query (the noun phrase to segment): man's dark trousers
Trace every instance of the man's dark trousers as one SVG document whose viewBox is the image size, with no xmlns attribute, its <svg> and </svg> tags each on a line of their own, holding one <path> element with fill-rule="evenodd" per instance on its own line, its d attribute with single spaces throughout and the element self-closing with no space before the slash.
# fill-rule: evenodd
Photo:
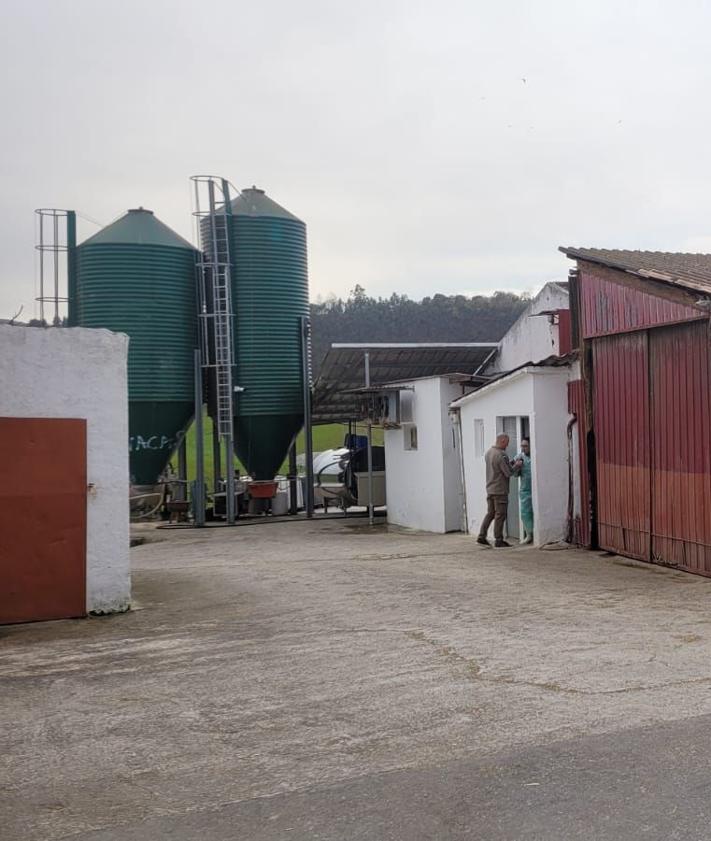
<svg viewBox="0 0 711 841">
<path fill-rule="evenodd" d="M 508 495 L 487 495 L 487 514 L 482 522 L 479 536 L 483 538 L 487 537 L 488 530 L 493 520 L 494 523 L 494 535 L 495 541 L 503 541 L 503 531 L 505 522 L 507 517 L 508 499 Z"/>
</svg>

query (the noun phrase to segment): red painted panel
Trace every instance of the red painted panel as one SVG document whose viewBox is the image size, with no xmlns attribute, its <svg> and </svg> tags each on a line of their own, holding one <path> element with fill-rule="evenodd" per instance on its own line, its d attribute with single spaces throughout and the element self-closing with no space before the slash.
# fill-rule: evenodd
<svg viewBox="0 0 711 841">
<path fill-rule="evenodd" d="M 711 576 L 711 415 L 711 368 L 708 322 L 653 330 L 650 335 L 650 363 L 653 478 L 652 489 L 652 557 L 656 562 Z"/>
<path fill-rule="evenodd" d="M 600 545 L 603 549 L 649 561 L 651 549 L 650 536 L 651 498 L 648 374 L 648 340 L 646 331 L 597 339 L 593 344 L 594 379 L 593 386 L 596 459 L 598 536 Z"/>
<path fill-rule="evenodd" d="M 569 309 L 562 309 L 557 311 L 558 321 L 559 355 L 564 356 L 572 351 L 572 330 L 571 313 Z"/>
<path fill-rule="evenodd" d="M 588 338 L 633 331 L 666 324 L 686 322 L 704 317 L 703 313 L 693 307 L 647 293 L 624 284 L 625 273 L 608 270 L 595 270 L 585 267 L 580 272 L 580 305 L 583 336 Z M 612 280 L 617 275 L 620 282 Z"/>
<path fill-rule="evenodd" d="M 568 383 L 568 410 L 576 419 L 578 430 L 578 445 L 577 452 L 571 454 L 571 458 L 578 458 L 578 474 L 580 478 L 580 497 L 578 501 L 580 514 L 574 518 L 572 538 L 575 544 L 581 546 L 590 546 L 591 536 L 591 522 L 589 476 L 587 453 L 587 434 L 584 385 L 582 379 Z"/>
<path fill-rule="evenodd" d="M 86 612 L 86 421 L 73 419 L 0 418 L 0 462 L 3 476 L 0 488 L 0 623 L 9 623 L 83 616 Z"/>
</svg>

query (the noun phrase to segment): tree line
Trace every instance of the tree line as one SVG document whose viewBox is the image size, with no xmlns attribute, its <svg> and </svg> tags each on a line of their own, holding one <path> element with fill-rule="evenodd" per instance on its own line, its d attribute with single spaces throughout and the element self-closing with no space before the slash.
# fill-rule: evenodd
<svg viewBox="0 0 711 841">
<path fill-rule="evenodd" d="M 318 376 L 322 361 L 332 342 L 494 342 L 500 340 L 529 302 L 528 297 L 500 291 L 490 296 L 436 295 L 417 301 L 396 293 L 387 298 L 369 296 L 363 287 L 357 285 L 345 300 L 333 297 L 311 304 L 313 377 Z"/>
</svg>

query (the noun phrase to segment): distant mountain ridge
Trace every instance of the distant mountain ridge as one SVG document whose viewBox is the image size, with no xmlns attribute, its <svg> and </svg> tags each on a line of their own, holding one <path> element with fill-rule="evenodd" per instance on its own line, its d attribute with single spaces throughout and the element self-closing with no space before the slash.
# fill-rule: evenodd
<svg viewBox="0 0 711 841">
<path fill-rule="evenodd" d="M 505 292 L 496 292 L 490 296 L 436 295 L 416 301 L 395 293 L 388 298 L 371 298 L 361 286 L 356 286 L 345 301 L 339 298 L 311 304 L 312 338 L 312 355 L 315 379 L 318 375 L 323 358 L 333 342 L 495 342 L 500 340 L 530 301 L 527 297 Z"/>
</svg>

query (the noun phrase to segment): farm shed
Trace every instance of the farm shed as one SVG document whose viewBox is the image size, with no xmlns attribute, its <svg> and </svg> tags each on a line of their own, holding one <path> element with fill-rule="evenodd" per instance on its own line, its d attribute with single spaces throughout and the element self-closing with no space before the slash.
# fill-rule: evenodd
<svg viewBox="0 0 711 841">
<path fill-rule="evenodd" d="M 711 255 L 685 254 L 561 247 L 561 251 L 578 263 L 570 278 L 571 309 L 582 361 L 582 380 L 569 386 L 570 407 L 579 424 L 581 480 L 576 531 L 578 542 L 632 557 L 711 576 L 711 379 L 709 319 L 711 312 Z"/>
</svg>

